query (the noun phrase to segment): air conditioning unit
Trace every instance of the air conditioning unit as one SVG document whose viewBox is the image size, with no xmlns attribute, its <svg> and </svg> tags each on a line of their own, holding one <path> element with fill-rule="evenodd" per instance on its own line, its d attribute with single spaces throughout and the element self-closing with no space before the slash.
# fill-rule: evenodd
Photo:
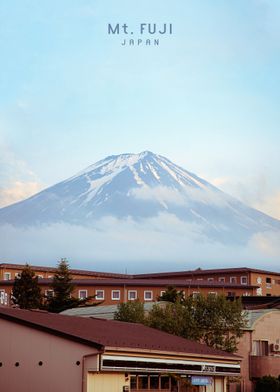
<svg viewBox="0 0 280 392">
<path fill-rule="evenodd" d="M 274 352 L 280 352 L 280 344 L 273 343 L 272 345 L 271 343 L 271 351 Z"/>
</svg>

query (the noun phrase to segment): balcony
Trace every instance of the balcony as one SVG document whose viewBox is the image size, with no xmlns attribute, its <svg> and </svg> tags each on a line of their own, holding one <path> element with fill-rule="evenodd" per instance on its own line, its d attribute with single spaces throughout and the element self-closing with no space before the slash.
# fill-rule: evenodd
<svg viewBox="0 0 280 392">
<path fill-rule="evenodd" d="M 275 356 L 271 355 L 269 356 L 250 356 L 250 378 L 258 378 L 266 375 L 270 375 L 278 378 L 280 366 L 280 356 Z"/>
</svg>

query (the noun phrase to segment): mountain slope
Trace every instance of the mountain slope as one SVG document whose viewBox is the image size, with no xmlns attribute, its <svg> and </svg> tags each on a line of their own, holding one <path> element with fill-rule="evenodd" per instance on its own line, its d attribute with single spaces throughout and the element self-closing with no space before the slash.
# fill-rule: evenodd
<svg viewBox="0 0 280 392">
<path fill-rule="evenodd" d="M 121 219 L 130 217 L 136 221 L 157 216 L 164 213 L 172 214 L 182 221 L 192 224 L 197 230 L 213 240 L 223 242 L 246 242 L 252 234 L 265 231 L 280 231 L 280 222 L 256 210 L 249 207 L 224 193 L 204 180 L 176 165 L 164 157 L 146 151 L 139 154 L 124 154 L 116 156 L 110 156 L 94 164 L 76 175 L 41 192 L 28 199 L 7 207 L 0 209 L 0 223 L 8 223 L 16 226 L 23 225 L 46 225 L 60 222 L 92 227 L 99 218 L 111 216 Z"/>
</svg>

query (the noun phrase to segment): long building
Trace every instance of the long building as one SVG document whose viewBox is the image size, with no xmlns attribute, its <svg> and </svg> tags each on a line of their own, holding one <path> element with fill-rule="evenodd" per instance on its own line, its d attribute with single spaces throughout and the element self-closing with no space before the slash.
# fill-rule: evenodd
<svg viewBox="0 0 280 392">
<path fill-rule="evenodd" d="M 81 270 L 74 269 L 70 271 L 72 275 L 75 288 L 73 295 L 79 298 L 84 298 L 90 296 L 95 296 L 95 302 L 102 301 L 104 305 L 110 305 L 130 301 L 150 302 L 155 301 L 161 296 L 168 286 L 175 286 L 178 290 L 182 290 L 186 296 L 195 296 L 199 294 L 208 295 L 214 295 L 223 294 L 229 297 L 250 296 L 280 296 L 280 273 L 263 270 L 244 268 L 229 268 L 227 269 L 213 269 L 205 270 L 199 269 L 191 271 L 171 272 L 131 275 Z M 24 267 L 24 265 L 18 264 L 0 264 L 0 302 L 4 305 L 10 304 L 11 293 L 14 279 L 18 276 Z M 39 277 L 39 281 L 43 294 L 48 295 L 52 295 L 51 285 L 52 279 L 56 269 L 48 267 L 31 266 L 35 273 Z"/>
</svg>

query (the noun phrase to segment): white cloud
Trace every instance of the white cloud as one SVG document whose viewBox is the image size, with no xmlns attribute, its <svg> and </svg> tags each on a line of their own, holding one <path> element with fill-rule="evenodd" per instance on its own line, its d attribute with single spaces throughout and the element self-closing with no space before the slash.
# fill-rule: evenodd
<svg viewBox="0 0 280 392">
<path fill-rule="evenodd" d="M 16 228 L 10 225 L 0 226 L 1 250 L 1 260 L 8 262 L 29 262 L 35 264 L 53 265 L 62 257 L 67 257 L 73 267 L 88 268 L 101 271 L 105 270 L 124 272 L 127 268 L 129 273 L 151 271 L 189 269 L 198 267 L 207 268 L 223 266 L 244 266 L 244 262 L 249 267 L 279 270 L 280 242 L 275 233 L 258 234 L 253 237 L 247 246 L 241 247 L 227 246 L 210 241 L 202 234 L 199 226 L 185 223 L 179 220 L 173 215 L 165 213 L 157 217 L 137 222 L 131 219 L 121 220 L 112 217 L 108 217 L 98 221 L 95 228 L 87 228 L 73 225 L 59 224 L 52 225 L 41 228 Z"/>
<path fill-rule="evenodd" d="M 265 256 L 276 257 L 279 261 L 280 255 L 280 234 L 276 232 L 267 232 L 265 233 L 258 233 L 256 234 L 252 237 L 250 242 L 253 247 L 257 249 Z"/>
<path fill-rule="evenodd" d="M 42 189 L 42 184 L 40 183 L 29 181 L 30 182 L 15 181 L 14 183 L 10 184 L 10 186 L 6 188 L 1 188 L 0 186 L 0 208 L 14 203 L 21 200 L 25 199 L 33 195 L 38 192 Z"/>
<path fill-rule="evenodd" d="M 256 208 L 269 215 L 275 218 L 280 220 L 280 191 L 277 191 L 274 195 L 269 195 L 262 200 L 263 201 L 258 201 L 253 204 L 254 208 Z"/>
<path fill-rule="evenodd" d="M 43 188 L 43 184 L 39 180 L 37 176 L 29 167 L 25 161 L 18 159 L 14 153 L 5 145 L 1 144 L 0 147 L 0 208 L 24 199 L 38 192 Z"/>
</svg>

